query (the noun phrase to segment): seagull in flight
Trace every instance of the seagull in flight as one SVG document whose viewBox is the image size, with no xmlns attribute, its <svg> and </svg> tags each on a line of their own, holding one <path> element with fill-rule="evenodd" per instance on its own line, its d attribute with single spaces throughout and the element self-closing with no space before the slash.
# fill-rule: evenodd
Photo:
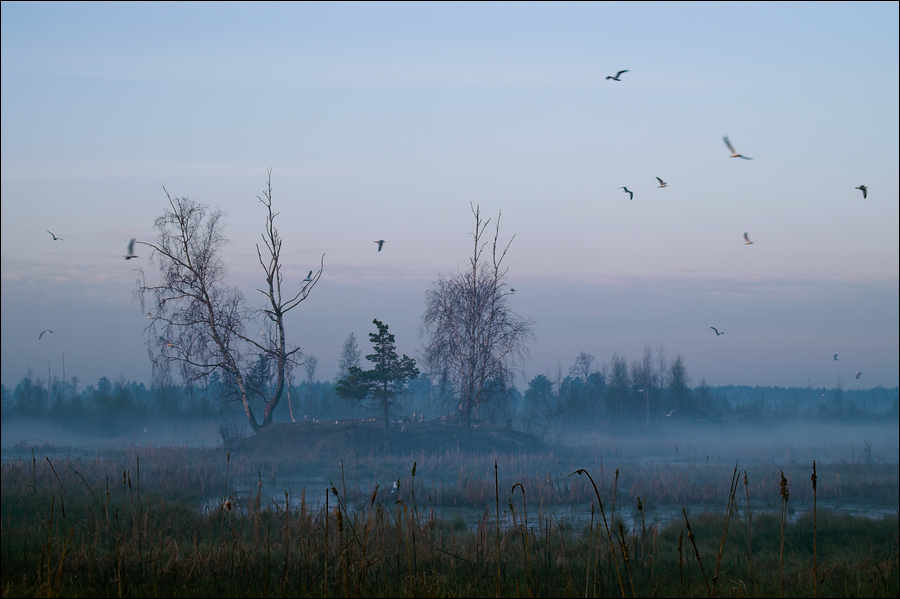
<svg viewBox="0 0 900 599">
<path fill-rule="evenodd" d="M 717 336 L 722 335 L 724 335 L 724 332 L 719 332 L 716 327 L 709 327 L 714 331 Z"/>
<path fill-rule="evenodd" d="M 627 189 L 627 187 L 621 187 L 621 189 L 623 189 L 626 194 L 627 192 L 630 196 L 630 200 L 633 200 L 633 192 Z"/>
<path fill-rule="evenodd" d="M 667 183 L 660 178 L 658 177 L 656 177 L 659 182 L 659 188 L 663 188 L 667 187 Z"/>
<path fill-rule="evenodd" d="M 56 236 L 52 232 L 48 230 L 47 232 L 51 235 L 54 241 L 65 241 L 65 240 Z M 858 187 L 857 189 L 859 189 Z"/>
<path fill-rule="evenodd" d="M 607 76 L 606 78 L 607 80 L 622 81 L 618 78 L 624 73 L 629 72 L 627 69 L 625 70 L 621 70 L 617 72 L 615 76 Z"/>
<path fill-rule="evenodd" d="M 666 417 L 671 417 L 674 412 L 675 410 L 676 412 L 676 408 L 671 409 L 666 415 Z"/>
<path fill-rule="evenodd" d="M 136 241 L 135 238 L 132 238 L 129 243 L 128 247 L 128 251 L 126 255 L 123 257 L 127 260 L 129 260 L 133 258 L 137 258 L 138 256 L 133 254 L 135 241 Z"/>
<path fill-rule="evenodd" d="M 862 191 L 864 199 L 867 198 L 867 186 L 865 185 L 861 185 L 859 186 L 854 189 L 860 190 Z"/>
<path fill-rule="evenodd" d="M 747 245 L 753 244 L 755 242 L 753 242 L 749 239 L 748 234 L 746 231 L 744 234 L 744 244 Z"/>
<path fill-rule="evenodd" d="M 730 142 L 728 136 L 724 136 L 723 139 L 726 145 L 731 152 L 731 158 L 742 158 L 747 160 L 751 160 L 754 158 L 747 157 L 740 154 L 736 152 Z"/>
<path fill-rule="evenodd" d="M 307 276 L 302 282 L 311 282 L 312 280 L 312 275 L 313 271 L 311 270 L 310 270 Z"/>
<path fill-rule="evenodd" d="M 855 378 L 858 379 L 859 379 L 862 374 L 862 372 L 858 371 L 857 373 L 856 371 Z"/>
<path fill-rule="evenodd" d="M 377 244 L 378 244 L 378 251 L 380 252 L 382 249 L 382 247 L 385 242 L 384 240 L 378 240 L 374 242 Z"/>
<path fill-rule="evenodd" d="M 834 354 L 833 360 L 836 361 L 838 361 L 838 354 Z"/>
<path fill-rule="evenodd" d="M 39 341 L 45 333 L 54 333 L 54 331 L 47 329 L 45 330 L 43 330 L 39 335 Z"/>
</svg>

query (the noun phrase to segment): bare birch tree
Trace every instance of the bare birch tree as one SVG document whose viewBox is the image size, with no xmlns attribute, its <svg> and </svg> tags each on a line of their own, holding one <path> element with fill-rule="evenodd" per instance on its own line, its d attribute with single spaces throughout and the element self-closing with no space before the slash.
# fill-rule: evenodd
<svg viewBox="0 0 900 599">
<path fill-rule="evenodd" d="M 528 355 L 528 344 L 533 341 L 532 321 L 517 314 L 509 305 L 509 298 L 512 293 L 507 284 L 508 269 L 503 262 L 514 237 L 502 248 L 498 246 L 500 218 L 498 214 L 490 256 L 484 254 L 489 242 L 483 239 L 490 220 L 482 220 L 479 207 L 471 206 L 475 222 L 473 250 L 468 270 L 448 275 L 440 275 L 426 294 L 426 309 L 422 319 L 421 335 L 428 338 L 425 349 L 425 361 L 433 379 L 441 381 L 445 392 L 455 399 L 457 416 L 462 425 L 468 427 L 478 415 L 479 409 L 504 400 L 513 380 L 515 370 Z"/>
<path fill-rule="evenodd" d="M 148 314 L 148 348 L 156 368 L 178 363 L 185 381 L 201 380 L 216 371 L 222 371 L 224 380 L 232 385 L 252 428 L 256 430 L 272 424 L 272 414 L 284 391 L 288 361 L 298 361 L 300 348 L 287 345 L 283 320 L 287 313 L 305 300 L 321 276 L 324 263 L 323 255 L 319 270 L 302 282 L 296 291 L 284 293 L 281 254 L 282 240 L 274 221 L 278 214 L 272 210 L 271 169 L 267 188 L 260 200 L 267 212 L 265 230 L 262 234 L 264 250 L 257 245 L 258 260 L 265 273 L 266 287 L 258 290 L 266 298 L 264 306 L 258 310 L 249 309 L 240 290 L 225 283 L 227 270 L 221 258 L 221 251 L 227 243 L 224 233 L 224 213 L 186 198 L 173 198 L 165 191 L 170 205 L 154 223 L 158 234 L 156 243 L 138 242 L 151 248 L 150 262 L 159 268 L 160 280 L 155 284 L 148 284 L 143 270 L 139 268 L 136 294 L 144 311 L 148 302 L 154 306 Z M 262 418 L 258 420 L 250 403 L 252 393 L 260 391 L 248 385 L 248 377 L 256 361 L 250 362 L 253 356 L 273 364 L 275 383 L 266 393 Z M 261 316 L 266 324 L 260 336 L 246 333 L 249 323 Z"/>
</svg>

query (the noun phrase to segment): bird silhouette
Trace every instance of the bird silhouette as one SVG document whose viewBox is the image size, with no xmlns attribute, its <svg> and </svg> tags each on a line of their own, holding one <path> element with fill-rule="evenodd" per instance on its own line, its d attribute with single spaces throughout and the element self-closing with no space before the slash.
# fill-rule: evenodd
<svg viewBox="0 0 900 599">
<path fill-rule="evenodd" d="M 302 282 L 311 282 L 312 280 L 312 275 L 313 271 L 311 270 L 310 270 L 307 276 Z"/>
<path fill-rule="evenodd" d="M 667 183 L 660 178 L 658 177 L 656 177 L 659 182 L 659 186 L 657 187 L 662 188 L 667 187 Z"/>
<path fill-rule="evenodd" d="M 374 242 L 378 245 L 378 251 L 380 252 L 382 249 L 382 247 L 385 242 L 384 240 L 378 240 Z"/>
<path fill-rule="evenodd" d="M 744 244 L 747 245 L 753 244 L 755 242 L 753 242 L 749 239 L 748 234 L 746 231 L 744 234 Z"/>
<path fill-rule="evenodd" d="M 633 200 L 633 192 L 632 192 L 625 187 L 621 187 L 621 189 L 623 189 L 626 194 L 627 192 L 630 196 L 630 200 Z"/>
<path fill-rule="evenodd" d="M 128 244 L 128 252 L 124 257 L 127 261 L 133 258 L 137 258 L 138 256 L 133 254 L 134 249 L 134 245 L 136 241 L 133 237 Z"/>
<path fill-rule="evenodd" d="M 729 157 L 736 158 L 742 158 L 747 160 L 751 160 L 754 158 L 747 157 L 740 154 L 736 152 L 730 142 L 728 136 L 724 136 L 723 139 L 726 145 L 731 152 L 731 156 Z"/>
<path fill-rule="evenodd" d="M 52 232 L 48 230 L 47 232 L 51 235 L 54 241 L 65 241 L 65 240 L 56 236 Z"/>
<path fill-rule="evenodd" d="M 867 197 L 867 186 L 865 185 L 861 185 L 857 187 L 854 189 L 860 190 L 862 191 L 864 199 Z"/>
<path fill-rule="evenodd" d="M 863 372 L 858 371 L 855 375 L 855 378 L 858 379 L 861 377 L 862 373 Z"/>
<path fill-rule="evenodd" d="M 512 288 L 510 290 L 511 293 L 515 293 L 516 291 L 516 289 Z"/>
<path fill-rule="evenodd" d="M 715 327 L 709 327 L 714 331 L 717 336 L 722 335 L 724 335 L 724 332 L 719 332 L 717 328 Z"/>
<path fill-rule="evenodd" d="M 43 330 L 39 335 L 39 341 L 45 333 L 54 333 L 54 331 L 47 329 L 48 330 Z"/>
<path fill-rule="evenodd" d="M 836 361 L 838 361 L 838 354 L 834 354 L 833 360 Z"/>
<path fill-rule="evenodd" d="M 619 78 L 622 74 L 630 71 L 626 70 L 621 70 L 617 72 L 615 76 L 607 76 L 606 79 L 608 80 L 621 81 Z"/>
</svg>

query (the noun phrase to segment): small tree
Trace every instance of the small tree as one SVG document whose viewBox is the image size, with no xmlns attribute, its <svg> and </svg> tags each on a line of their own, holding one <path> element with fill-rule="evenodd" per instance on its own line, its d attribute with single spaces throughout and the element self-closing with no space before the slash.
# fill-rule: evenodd
<svg viewBox="0 0 900 599">
<path fill-rule="evenodd" d="M 360 352 L 355 335 L 352 331 L 346 339 L 342 347 L 342 351 L 339 361 L 337 379 L 338 381 L 345 378 L 349 375 L 350 368 L 355 366 L 358 367 L 360 362 Z"/>
<path fill-rule="evenodd" d="M 669 370 L 668 381 L 668 387 L 670 403 L 668 410 L 667 415 L 672 415 L 677 410 L 689 414 L 693 414 L 694 410 L 691 400 L 690 380 L 682 356 L 678 353 Z"/>
<path fill-rule="evenodd" d="M 337 388 L 338 395 L 368 409 L 380 411 L 384 421 L 385 433 L 389 430 L 390 416 L 391 410 L 397 405 L 396 398 L 405 391 L 410 380 L 420 375 L 414 360 L 406 355 L 399 357 L 395 349 L 394 336 L 388 332 L 388 326 L 375 318 L 373 322 L 377 328 L 377 332 L 368 334 L 374 348 L 374 353 L 365 357 L 376 365 L 373 369 L 364 371 L 357 366 L 350 366 L 348 376 L 338 381 Z"/>
<path fill-rule="evenodd" d="M 629 401 L 630 394 L 630 382 L 626 358 L 615 351 L 609 362 L 609 375 L 607 385 L 607 402 L 606 407 L 612 416 L 620 420 L 624 418 Z"/>
<path fill-rule="evenodd" d="M 559 397 L 554 388 L 553 382 L 546 376 L 542 374 L 534 377 L 529 383 L 524 395 L 524 430 L 529 433 L 538 432 L 542 443 L 554 420 L 560 417 L 563 408 L 559 405 Z"/>
</svg>

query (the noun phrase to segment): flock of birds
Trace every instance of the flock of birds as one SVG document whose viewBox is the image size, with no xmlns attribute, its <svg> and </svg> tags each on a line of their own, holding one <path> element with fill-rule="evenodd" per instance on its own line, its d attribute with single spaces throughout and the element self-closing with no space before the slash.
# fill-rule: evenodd
<svg viewBox="0 0 900 599">
<path fill-rule="evenodd" d="M 752 157 L 745 156 L 735 150 L 727 134 L 722 138 L 730 154 L 730 158 L 740 158 L 746 160 L 753 160 Z M 614 75 L 607 76 L 605 80 L 621 81 L 620 76 L 630 71 L 627 68 L 619 71 Z M 867 186 L 863 184 L 854 188 L 861 191 L 865 200 L 867 197 Z M 625 186 L 619 187 L 625 193 L 629 194 L 629 200 L 633 200 L 634 193 Z M 744 232 L 743 236 L 745 245 L 752 245 L 754 242 L 750 240 L 748 232 Z M 668 183 L 658 176 L 656 178 L 659 183 L 658 187 L 663 188 L 667 187 Z M 716 336 L 724 335 L 724 331 L 720 331 L 715 327 L 709 327 L 715 332 Z M 857 380 L 861 377 L 862 372 L 858 371 L 854 375 Z M 838 354 L 834 354 L 834 361 L 838 361 Z M 667 416 L 672 414 L 670 412 Z"/>
<path fill-rule="evenodd" d="M 740 158 L 746 160 L 753 160 L 753 158 L 742 155 L 735 150 L 727 135 L 722 138 L 730 153 L 730 158 Z M 129 240 L 127 252 L 124 256 L 125 260 L 139 258 L 134 253 L 136 238 Z M 621 74 L 628 73 L 628 69 L 619 70 L 615 75 L 606 76 L 606 80 L 621 82 Z M 867 198 L 867 186 L 863 184 L 854 188 L 862 192 L 863 198 Z M 666 188 L 669 184 L 657 175 L 658 188 Z M 377 251 L 381 252 L 385 242 L 382 238 L 373 242 L 377 245 Z M 633 200 L 634 194 L 627 186 L 621 186 L 623 192 L 629 194 L 629 200 Z M 743 236 L 745 246 L 755 243 L 749 239 L 748 232 L 744 232 Z M 63 238 L 56 236 L 52 231 L 47 231 L 51 236 L 53 241 L 65 241 Z M 312 281 L 313 272 L 311 269 L 302 283 L 306 283 Z M 53 330 L 45 329 L 39 334 L 39 341 L 47 333 L 53 333 Z M 709 327 L 715 332 L 716 336 L 724 335 L 724 331 L 720 331 L 715 327 Z M 862 372 L 858 371 L 854 374 L 856 379 L 860 378 Z M 838 354 L 834 354 L 833 360 L 838 362 Z M 511 293 L 515 293 L 515 289 L 511 289 Z"/>
</svg>

